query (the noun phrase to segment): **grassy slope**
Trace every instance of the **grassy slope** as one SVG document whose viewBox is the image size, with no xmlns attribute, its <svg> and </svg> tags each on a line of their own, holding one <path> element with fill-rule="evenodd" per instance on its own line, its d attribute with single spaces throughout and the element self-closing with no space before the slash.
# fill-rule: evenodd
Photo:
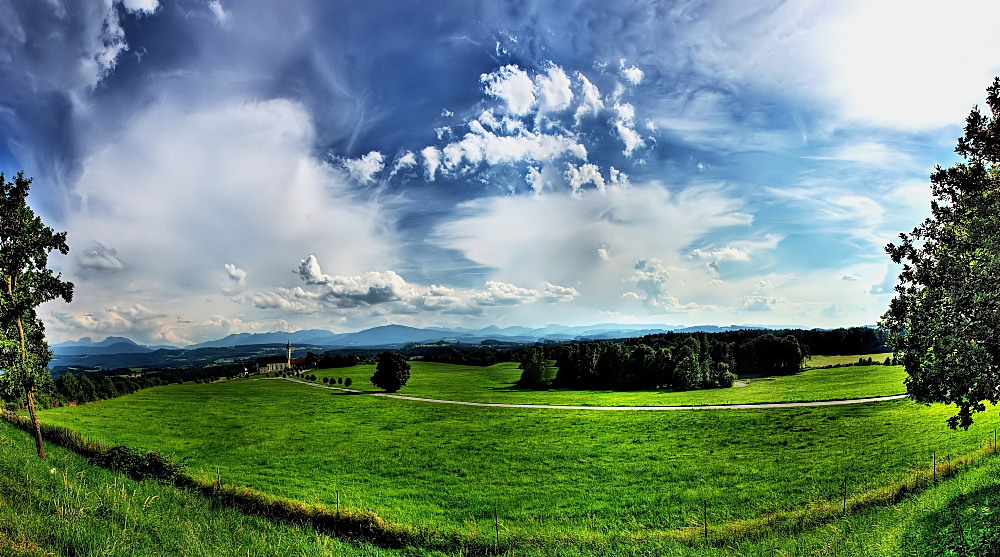
<svg viewBox="0 0 1000 557">
<path fill-rule="evenodd" d="M 886 353 L 876 353 L 860 355 L 815 355 L 804 361 L 806 368 L 817 368 L 839 364 L 843 365 L 848 364 L 855 364 L 861 358 L 872 358 L 874 363 L 881 364 L 888 357 L 892 357 L 892 352 Z"/>
<path fill-rule="evenodd" d="M 347 544 L 289 526 L 275 525 L 211 505 L 206 499 L 150 482 L 138 482 L 90 465 L 77 456 L 50 445 L 48 461 L 35 458 L 30 436 L 0 421 L 0 555 L 37 556 L 58 554 L 130 555 L 333 555 L 354 556 L 435 555 L 433 551 L 397 551 Z M 899 555 L 922 557 L 950 554 L 988 555 L 989 548 L 1000 546 L 1000 460 L 994 459 L 914 498 L 890 507 L 870 509 L 791 536 L 774 536 L 709 548 L 650 543 L 637 547 L 596 546 L 571 552 L 583 555 L 694 555 L 707 557 L 721 555 L 765 556 L 782 555 Z M 568 555 L 567 550 L 541 549 L 511 553 L 518 555 Z"/>
<path fill-rule="evenodd" d="M 205 497 L 150 481 L 137 482 L 125 476 L 91 465 L 82 457 L 48 443 L 49 459 L 43 460 L 35 456 L 34 443 L 31 436 L 0 420 L 0 556 L 90 555 L 133 557 L 163 555 L 214 556 L 333 556 L 358 557 L 403 554 L 364 544 L 356 545 L 336 540 L 296 526 L 276 524 L 215 505 Z"/>
<path fill-rule="evenodd" d="M 944 424 L 949 408 L 922 406 L 906 401 L 829 408 L 668 412 L 601 412 L 457 407 L 337 393 L 282 381 L 251 380 L 212 384 L 161 387 L 105 402 L 45 411 L 42 418 L 103 440 L 190 458 L 192 467 L 212 474 L 220 466 L 223 479 L 281 495 L 334 505 L 336 489 L 341 491 L 343 504 L 371 509 L 390 520 L 476 536 L 492 536 L 493 506 L 499 507 L 505 538 L 560 538 L 612 540 L 621 532 L 667 531 L 697 524 L 702 499 L 708 499 L 714 523 L 759 516 L 768 511 L 793 509 L 813 501 L 838 498 L 844 475 L 850 476 L 851 494 L 900 480 L 916 468 L 928 466 L 932 449 L 943 456 L 973 451 L 1000 422 L 992 412 L 980 418 L 972 432 L 951 432 Z"/>
<path fill-rule="evenodd" d="M 503 363 L 488 367 L 459 366 L 415 361 L 412 365 L 410 381 L 400 392 L 409 396 L 478 402 L 607 406 L 724 404 L 842 399 L 899 394 L 906 392 L 903 382 L 906 374 L 902 366 L 856 366 L 827 369 L 811 369 L 792 376 L 752 379 L 747 387 L 680 392 L 660 391 L 617 392 L 613 391 L 585 391 L 558 389 L 543 391 L 524 390 L 513 387 L 521 373 L 516 363 Z M 373 365 L 316 371 L 317 377 L 351 377 L 355 389 L 372 389 L 370 378 L 374 371 Z"/>
</svg>

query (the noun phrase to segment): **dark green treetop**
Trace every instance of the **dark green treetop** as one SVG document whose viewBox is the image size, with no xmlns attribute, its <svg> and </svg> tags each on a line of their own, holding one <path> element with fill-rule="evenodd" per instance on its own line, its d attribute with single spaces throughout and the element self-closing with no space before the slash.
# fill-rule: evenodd
<svg viewBox="0 0 1000 557">
<path fill-rule="evenodd" d="M 388 392 L 396 392 L 406 384 L 410 376 L 410 365 L 406 360 L 404 356 L 394 351 L 386 351 L 379 355 L 375 374 L 370 378 L 373 385 Z"/>
</svg>

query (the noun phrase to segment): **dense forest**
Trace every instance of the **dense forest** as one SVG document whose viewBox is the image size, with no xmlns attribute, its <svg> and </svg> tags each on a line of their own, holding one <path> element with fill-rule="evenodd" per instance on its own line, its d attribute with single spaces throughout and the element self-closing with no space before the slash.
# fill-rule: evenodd
<svg viewBox="0 0 1000 557">
<path fill-rule="evenodd" d="M 685 390 L 731 387 L 737 376 L 785 375 L 798 372 L 809 354 L 826 354 L 835 355 L 872 353 L 885 351 L 886 333 L 870 327 L 832 330 L 784 330 L 778 331 L 754 329 L 717 333 L 665 333 L 615 341 L 581 341 L 553 346 L 522 349 L 516 356 L 525 371 L 519 385 L 532 388 L 606 389 L 617 390 L 658 389 Z M 558 371 L 551 381 L 544 380 L 538 361 L 554 360 Z"/>
</svg>

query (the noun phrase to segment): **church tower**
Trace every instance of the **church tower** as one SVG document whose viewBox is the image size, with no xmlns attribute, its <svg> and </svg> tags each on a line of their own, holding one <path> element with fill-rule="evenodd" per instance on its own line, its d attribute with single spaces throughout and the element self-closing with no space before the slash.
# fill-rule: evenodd
<svg viewBox="0 0 1000 557">
<path fill-rule="evenodd" d="M 292 369 L 292 348 L 290 344 L 290 339 L 286 345 L 286 354 L 287 364 L 286 362 L 287 369 Z"/>
</svg>

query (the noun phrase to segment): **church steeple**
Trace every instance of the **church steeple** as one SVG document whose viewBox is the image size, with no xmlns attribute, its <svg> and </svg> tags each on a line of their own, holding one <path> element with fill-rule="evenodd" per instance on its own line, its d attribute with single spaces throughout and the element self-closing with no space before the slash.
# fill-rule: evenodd
<svg viewBox="0 0 1000 557">
<path fill-rule="evenodd" d="M 292 348 L 289 340 L 286 345 L 287 368 L 291 370 L 292 364 Z"/>
</svg>

